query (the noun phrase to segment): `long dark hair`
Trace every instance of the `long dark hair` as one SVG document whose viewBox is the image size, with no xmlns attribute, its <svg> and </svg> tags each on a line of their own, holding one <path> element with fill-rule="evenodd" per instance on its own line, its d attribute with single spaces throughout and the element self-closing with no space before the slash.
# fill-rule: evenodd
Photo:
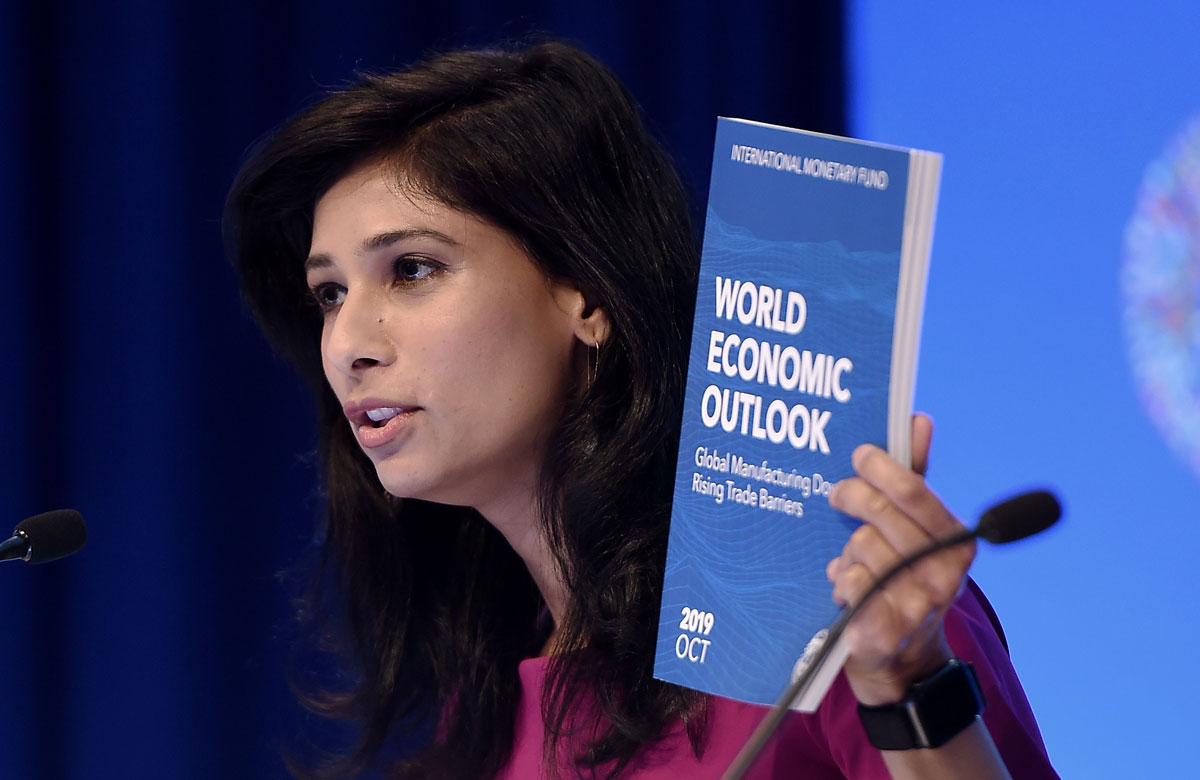
<svg viewBox="0 0 1200 780">
<path fill-rule="evenodd" d="M 372 764 L 392 732 L 421 722 L 437 724 L 427 744 L 394 765 L 397 775 L 417 777 L 490 777 L 511 755 L 519 661 L 538 651 L 541 596 L 521 561 L 495 529 L 471 509 L 386 497 L 322 375 L 319 349 L 320 321 L 303 277 L 315 203 L 335 182 L 368 160 L 383 159 L 423 193 L 508 231 L 551 278 L 570 280 L 611 322 L 591 384 L 567 409 L 549 444 L 541 478 L 541 521 L 571 597 L 556 639 L 573 651 L 552 661 L 542 705 L 547 725 L 547 763 L 554 763 L 568 736 L 590 735 L 571 756 L 577 768 L 613 778 L 670 724 L 682 718 L 697 752 L 703 735 L 703 698 L 652 679 L 655 636 L 697 254 L 686 198 L 670 160 L 646 130 L 631 98 L 612 73 L 593 58 L 559 43 L 513 51 L 467 51 L 438 55 L 402 72 L 370 76 L 324 98 L 276 131 L 254 150 L 233 183 L 225 211 L 226 242 L 251 307 L 266 334 L 309 382 L 318 402 L 328 519 L 322 555 L 344 603 L 355 682 L 342 691 L 313 695 L 310 701 L 325 713 L 362 721 L 359 743 L 330 774 L 356 772 Z M 580 723 L 579 712 L 597 712 L 597 723 Z"/>
</svg>

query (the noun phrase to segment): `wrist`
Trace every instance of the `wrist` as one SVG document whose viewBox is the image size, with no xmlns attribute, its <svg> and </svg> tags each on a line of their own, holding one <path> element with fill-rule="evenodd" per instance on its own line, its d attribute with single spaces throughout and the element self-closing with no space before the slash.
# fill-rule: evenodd
<svg viewBox="0 0 1200 780">
<path fill-rule="evenodd" d="M 859 704 L 858 711 L 865 731 L 871 744 L 881 750 L 906 750 L 916 748 L 938 748 L 979 720 L 986 702 L 973 668 L 970 664 L 952 658 L 933 674 L 913 684 L 901 701 L 877 705 Z"/>
<path fill-rule="evenodd" d="M 901 668 L 892 668 L 865 673 L 856 673 L 848 663 L 846 673 L 850 687 L 857 701 L 862 705 L 875 706 L 900 702 L 906 697 L 914 684 L 929 677 L 945 666 L 954 656 L 948 645 L 942 642 L 925 657 L 918 662 L 906 665 Z"/>
</svg>

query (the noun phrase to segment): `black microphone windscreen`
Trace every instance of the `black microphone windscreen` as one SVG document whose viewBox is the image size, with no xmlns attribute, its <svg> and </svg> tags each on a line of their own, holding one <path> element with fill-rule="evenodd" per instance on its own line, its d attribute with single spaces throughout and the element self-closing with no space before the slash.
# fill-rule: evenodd
<svg viewBox="0 0 1200 780">
<path fill-rule="evenodd" d="M 993 544 L 1003 544 L 1025 538 L 1040 532 L 1054 524 L 1061 516 L 1061 506 L 1054 494 L 1042 489 L 1021 494 L 995 505 L 982 514 L 976 527 L 975 535 Z"/>
<path fill-rule="evenodd" d="M 15 530 L 24 533 L 28 540 L 30 552 L 28 562 L 33 563 L 46 562 L 72 554 L 84 546 L 87 536 L 86 526 L 79 512 L 69 509 L 59 509 L 32 516 L 20 522 Z"/>
</svg>

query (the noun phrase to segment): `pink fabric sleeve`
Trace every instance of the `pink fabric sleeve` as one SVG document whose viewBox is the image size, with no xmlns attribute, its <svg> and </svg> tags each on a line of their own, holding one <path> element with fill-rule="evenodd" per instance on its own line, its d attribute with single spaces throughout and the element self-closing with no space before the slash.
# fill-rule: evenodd
<svg viewBox="0 0 1200 780">
<path fill-rule="evenodd" d="M 1012 776 L 1021 780 L 1052 780 L 1058 777 L 1051 766 L 1030 709 L 1011 664 L 991 608 L 971 581 L 946 617 L 946 632 L 954 653 L 975 665 L 988 704 L 983 718 Z M 843 675 L 839 677 L 814 715 L 790 714 L 747 776 L 747 780 L 890 780 L 881 755 L 867 740 L 857 716 L 857 703 Z M 694 756 L 679 723 L 635 760 L 621 780 L 717 780 L 767 711 L 763 708 L 714 697 L 711 701 L 710 730 L 702 756 Z M 518 705 L 514 752 L 508 766 L 498 776 L 500 780 L 532 780 L 544 778 L 542 750 L 544 728 L 539 705 L 549 659 L 537 658 L 521 662 L 522 696 Z M 575 776 L 569 764 L 563 763 L 563 777 Z"/>
<path fill-rule="evenodd" d="M 956 656 L 974 665 L 987 702 L 983 719 L 1011 775 L 1032 780 L 1057 779 L 1058 775 L 1052 767 L 1031 709 L 1012 665 L 993 610 L 973 581 L 968 580 L 967 587 L 948 613 L 945 620 L 947 638 Z M 828 746 L 830 757 L 845 777 L 861 780 L 886 780 L 890 778 L 879 751 L 869 744 L 857 715 L 857 704 L 844 675 L 840 675 L 815 716 L 795 719 L 812 740 Z"/>
</svg>

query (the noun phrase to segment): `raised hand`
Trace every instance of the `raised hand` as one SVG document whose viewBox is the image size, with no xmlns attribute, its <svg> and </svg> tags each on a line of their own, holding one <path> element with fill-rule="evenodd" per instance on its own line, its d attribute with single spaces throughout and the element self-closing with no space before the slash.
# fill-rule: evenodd
<svg viewBox="0 0 1200 780">
<path fill-rule="evenodd" d="M 913 469 L 905 468 L 873 444 L 858 447 L 851 457 L 857 476 L 840 481 L 829 497 L 833 507 L 865 521 L 851 536 L 840 555 L 828 564 L 827 575 L 834 584 L 833 598 L 840 604 L 854 604 L 875 580 L 901 558 L 938 538 L 953 534 L 964 527 L 929 488 L 924 479 L 933 426 L 927 416 L 916 415 L 912 424 Z M 857 699 L 867 705 L 901 700 L 911 684 L 941 667 L 952 656 L 944 635 L 942 618 L 960 591 L 976 550 L 974 543 L 954 547 L 927 558 L 895 578 L 846 629 L 850 653 L 844 669 Z"/>
</svg>

